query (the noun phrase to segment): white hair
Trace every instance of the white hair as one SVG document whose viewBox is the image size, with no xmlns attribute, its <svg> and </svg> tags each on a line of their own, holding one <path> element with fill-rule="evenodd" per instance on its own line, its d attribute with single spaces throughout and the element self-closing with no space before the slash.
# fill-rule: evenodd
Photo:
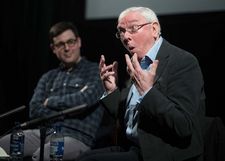
<svg viewBox="0 0 225 161">
<path fill-rule="evenodd" d="M 138 12 L 149 22 L 157 22 L 159 25 L 159 34 L 161 29 L 159 21 L 155 12 L 152 10 L 146 7 L 131 7 L 129 8 L 128 8 L 121 12 L 118 18 L 118 22 L 130 12 Z"/>
</svg>

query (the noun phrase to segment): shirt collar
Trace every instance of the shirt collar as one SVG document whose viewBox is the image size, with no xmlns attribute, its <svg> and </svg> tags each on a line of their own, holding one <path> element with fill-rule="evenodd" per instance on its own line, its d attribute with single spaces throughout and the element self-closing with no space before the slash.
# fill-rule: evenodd
<svg viewBox="0 0 225 161">
<path fill-rule="evenodd" d="M 163 39 L 161 36 L 160 36 L 158 40 L 156 41 L 152 47 L 147 53 L 143 59 L 145 59 L 146 56 L 152 60 L 153 62 L 155 60 L 159 49 L 162 43 Z"/>
<path fill-rule="evenodd" d="M 74 70 L 74 69 L 79 67 L 82 63 L 84 59 L 82 56 L 81 59 L 70 68 L 68 70 L 62 62 L 59 64 L 59 68 L 62 70 L 64 70 L 70 72 Z"/>
</svg>

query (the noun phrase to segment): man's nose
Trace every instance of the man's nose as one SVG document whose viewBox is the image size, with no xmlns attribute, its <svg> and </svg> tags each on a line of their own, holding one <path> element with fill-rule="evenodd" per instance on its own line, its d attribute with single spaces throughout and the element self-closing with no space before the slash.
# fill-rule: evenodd
<svg viewBox="0 0 225 161">
<path fill-rule="evenodd" d="M 64 49 L 67 50 L 69 49 L 69 47 L 67 43 L 64 43 Z"/>
</svg>

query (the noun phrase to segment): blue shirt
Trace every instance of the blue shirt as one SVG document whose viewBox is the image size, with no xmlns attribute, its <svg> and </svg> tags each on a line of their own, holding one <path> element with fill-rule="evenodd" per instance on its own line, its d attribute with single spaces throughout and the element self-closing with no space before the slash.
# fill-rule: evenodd
<svg viewBox="0 0 225 161">
<path fill-rule="evenodd" d="M 138 136 L 137 130 L 138 122 L 137 124 L 138 112 L 138 105 L 141 101 L 148 91 L 143 95 L 141 96 L 138 92 L 134 84 L 133 84 L 130 89 L 130 91 L 128 95 L 127 104 L 127 109 L 125 115 L 125 123 L 127 128 L 126 129 L 126 133 L 128 138 L 138 144 L 137 136 Z M 146 59 L 153 61 L 154 61 L 157 55 L 159 49 L 161 45 L 163 40 L 161 36 L 155 43 L 145 56 L 141 61 L 146 61 Z M 143 70 L 149 70 L 151 65 L 149 64 L 147 68 Z"/>
</svg>

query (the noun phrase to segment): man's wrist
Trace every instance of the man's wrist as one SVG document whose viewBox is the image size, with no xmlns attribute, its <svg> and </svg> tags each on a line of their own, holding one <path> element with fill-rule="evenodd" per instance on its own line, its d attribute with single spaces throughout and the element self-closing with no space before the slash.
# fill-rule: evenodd
<svg viewBox="0 0 225 161">
<path fill-rule="evenodd" d="M 117 86 L 111 90 L 106 91 L 107 93 L 108 94 L 109 94 L 115 91 L 118 87 Z"/>
</svg>

